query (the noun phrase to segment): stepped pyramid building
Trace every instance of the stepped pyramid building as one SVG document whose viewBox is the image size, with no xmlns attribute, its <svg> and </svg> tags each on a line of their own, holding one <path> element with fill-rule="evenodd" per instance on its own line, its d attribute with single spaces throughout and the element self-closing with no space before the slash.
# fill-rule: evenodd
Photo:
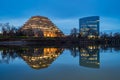
<svg viewBox="0 0 120 80">
<path fill-rule="evenodd" d="M 40 16 L 34 16 L 30 18 L 23 26 L 20 30 L 22 32 L 26 35 L 28 36 L 43 37 L 62 37 L 65 35 L 61 32 L 63 31 L 59 31 L 61 30 L 57 28 L 52 22 L 53 21 L 49 21 L 51 20 L 46 17 Z"/>
</svg>

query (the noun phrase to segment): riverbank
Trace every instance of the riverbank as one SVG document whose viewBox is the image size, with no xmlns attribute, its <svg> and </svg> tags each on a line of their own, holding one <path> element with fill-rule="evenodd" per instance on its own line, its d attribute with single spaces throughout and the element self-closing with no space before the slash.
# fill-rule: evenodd
<svg viewBox="0 0 120 80">
<path fill-rule="evenodd" d="M 0 45 L 23 45 L 28 43 L 25 41 L 2 41 L 1 40 Z"/>
<path fill-rule="evenodd" d="M 57 37 L 55 38 L 10 38 L 0 39 L 0 45 L 49 45 L 47 46 L 51 45 L 50 46 L 54 45 L 63 46 L 67 45 L 68 46 L 72 46 L 76 45 L 74 46 L 78 45 L 76 46 L 81 45 L 101 45 L 105 44 L 116 45 L 120 44 L 120 39 L 111 38 L 113 39 L 109 38 L 111 39 L 106 39 L 102 38 L 104 39 L 98 39 L 100 38 L 96 39 L 81 38 L 75 38 L 71 37 L 73 38 L 68 37 L 64 37 L 60 38 L 61 37 Z"/>
</svg>

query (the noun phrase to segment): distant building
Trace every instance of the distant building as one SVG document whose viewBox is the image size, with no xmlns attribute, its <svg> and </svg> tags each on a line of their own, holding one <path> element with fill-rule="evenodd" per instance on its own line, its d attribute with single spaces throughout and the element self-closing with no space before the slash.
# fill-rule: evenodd
<svg viewBox="0 0 120 80">
<path fill-rule="evenodd" d="M 79 19 L 79 27 L 80 35 L 83 37 L 94 38 L 99 36 L 99 16 L 92 16 L 90 17 L 86 17 Z"/>
<path fill-rule="evenodd" d="M 24 24 L 20 30 L 22 32 L 26 35 L 29 36 L 44 37 L 60 37 L 64 36 L 63 32 L 59 29 L 58 29 L 56 25 L 51 22 L 53 21 L 49 21 L 51 20 L 46 17 L 40 16 L 34 16 L 32 17 Z"/>
</svg>

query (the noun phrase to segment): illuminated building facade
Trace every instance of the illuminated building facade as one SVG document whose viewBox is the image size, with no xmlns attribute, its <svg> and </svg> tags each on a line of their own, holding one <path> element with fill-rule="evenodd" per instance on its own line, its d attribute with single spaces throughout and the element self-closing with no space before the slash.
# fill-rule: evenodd
<svg viewBox="0 0 120 80">
<path fill-rule="evenodd" d="M 21 31 L 26 35 L 40 37 L 63 37 L 64 35 L 62 31 L 59 31 L 61 30 L 56 27 L 58 26 L 56 26 L 50 21 L 51 20 L 46 17 L 40 16 L 34 16 L 30 18 L 23 26 L 20 30 Z"/>
<path fill-rule="evenodd" d="M 79 19 L 79 28 L 80 34 L 82 37 L 95 38 L 99 36 L 99 16 L 90 16 L 92 17 L 87 17 Z"/>
</svg>

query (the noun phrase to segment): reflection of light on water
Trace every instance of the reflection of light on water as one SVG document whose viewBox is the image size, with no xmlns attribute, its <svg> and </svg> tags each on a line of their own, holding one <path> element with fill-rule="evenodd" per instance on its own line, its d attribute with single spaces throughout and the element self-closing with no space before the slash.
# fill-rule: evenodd
<svg viewBox="0 0 120 80">
<path fill-rule="evenodd" d="M 22 57 L 27 63 L 29 65 L 33 68 L 36 69 L 46 68 L 47 67 L 60 55 L 63 50 L 64 49 L 58 48 L 45 48 L 41 49 L 39 48 L 35 48 L 34 51 L 36 53 L 39 53 L 39 54 L 35 55 L 30 56 L 32 55 L 21 54 Z M 33 54 L 34 54 L 34 53 L 30 53 Z M 40 54 L 39 52 L 41 52 Z"/>
<path fill-rule="evenodd" d="M 87 60 L 97 60 L 97 58 L 90 58 Z"/>
<path fill-rule="evenodd" d="M 98 62 L 97 64 L 99 65 L 101 63 Z"/>
<path fill-rule="evenodd" d="M 85 53 L 87 51 L 83 49 L 82 49 L 79 51 Z"/>
<path fill-rule="evenodd" d="M 82 66 L 94 68 L 99 68 L 99 54 L 98 47 L 96 46 L 89 46 L 86 48 L 81 48 L 80 53 L 80 65 Z"/>
<path fill-rule="evenodd" d="M 90 55 L 88 54 L 81 54 L 81 56 L 86 56 L 86 57 Z"/>
<path fill-rule="evenodd" d="M 88 46 L 88 49 L 95 49 L 99 47 L 96 46 Z"/>
</svg>

